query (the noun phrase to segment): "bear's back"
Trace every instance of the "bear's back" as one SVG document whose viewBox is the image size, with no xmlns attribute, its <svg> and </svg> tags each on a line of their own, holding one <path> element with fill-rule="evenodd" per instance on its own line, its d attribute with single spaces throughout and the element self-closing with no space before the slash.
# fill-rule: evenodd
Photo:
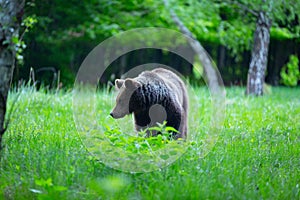
<svg viewBox="0 0 300 200">
<path fill-rule="evenodd" d="M 151 72 L 155 74 L 161 78 L 170 89 L 170 90 L 174 92 L 179 99 L 178 99 L 181 104 L 182 104 L 184 108 L 187 108 L 187 93 L 186 88 L 184 83 L 180 78 L 180 77 L 173 72 L 169 70 L 162 68 L 157 68 L 151 71 Z"/>
</svg>

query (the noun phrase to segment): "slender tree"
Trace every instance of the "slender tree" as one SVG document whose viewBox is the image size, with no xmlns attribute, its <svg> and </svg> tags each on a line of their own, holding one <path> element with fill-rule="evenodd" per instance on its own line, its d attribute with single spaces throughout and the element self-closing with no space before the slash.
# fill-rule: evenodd
<svg viewBox="0 0 300 200">
<path fill-rule="evenodd" d="M 231 11 L 236 11 L 238 19 L 244 21 L 250 25 L 255 19 L 255 29 L 252 42 L 252 50 L 248 73 L 246 94 L 248 95 L 263 96 L 263 87 L 265 79 L 265 75 L 267 67 L 268 53 L 269 48 L 271 27 L 279 27 L 283 25 L 288 28 L 288 32 L 296 37 L 299 37 L 299 23 L 294 26 L 289 26 L 288 23 L 293 23 L 298 20 L 300 9 L 300 2 L 295 0 L 225 0 L 221 1 L 217 0 L 215 2 L 220 5 L 224 5 L 228 7 Z"/>
<path fill-rule="evenodd" d="M 254 37 L 250 64 L 249 66 L 247 82 L 247 86 L 246 95 L 255 95 L 259 96 L 263 95 L 263 86 L 265 78 L 265 74 L 267 66 L 268 52 L 270 40 L 270 36 L 271 20 L 267 13 L 267 12 L 260 10 L 256 13 L 255 13 L 257 18 L 256 27 L 254 34 Z M 262 0 L 262 3 L 265 3 L 265 0 Z"/>
<path fill-rule="evenodd" d="M 176 14 L 173 9 L 170 8 L 168 0 L 164 0 L 165 7 L 170 10 L 170 14 L 173 21 L 177 26 L 182 33 L 188 36 L 188 41 L 191 46 L 195 52 L 199 59 L 203 65 L 204 71 L 205 72 L 209 87 L 216 91 L 219 91 L 220 84 L 224 84 L 223 83 L 219 78 L 217 72 L 217 71 L 214 66 L 202 45 L 201 44 L 193 35 L 191 31 L 186 27 Z"/>
<path fill-rule="evenodd" d="M 8 93 L 13 73 L 15 61 L 16 49 L 16 44 L 18 40 L 19 36 L 19 29 L 22 19 L 25 0 L 0 0 L 0 145 L 1 147 L 2 137 L 6 129 L 5 122 L 6 106 Z"/>
</svg>

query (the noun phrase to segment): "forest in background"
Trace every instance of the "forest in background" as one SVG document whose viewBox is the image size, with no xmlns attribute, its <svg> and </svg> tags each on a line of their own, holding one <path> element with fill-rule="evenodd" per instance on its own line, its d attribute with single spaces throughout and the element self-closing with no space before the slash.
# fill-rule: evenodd
<svg viewBox="0 0 300 200">
<path fill-rule="evenodd" d="M 123 0 L 116 1 L 106 0 L 70 1 L 44 0 L 42 1 L 27 1 L 25 8 L 25 22 L 31 23 L 32 28 L 24 34 L 23 58 L 20 58 L 14 74 L 14 80 L 28 80 L 31 67 L 35 72 L 35 79 L 42 81 L 45 85 L 53 84 L 59 76 L 63 86 L 69 87 L 73 85 L 78 68 L 89 52 L 102 41 L 114 35 L 133 28 L 150 27 L 160 27 L 178 30 L 170 17 L 169 11 L 161 1 L 148 0 L 144 1 L 138 0 L 127 1 Z M 224 1 L 210 0 L 190 0 L 188 1 L 170 1 L 173 9 L 183 22 L 201 43 L 216 63 L 226 85 L 245 85 L 250 61 L 256 20 L 251 11 L 260 6 L 262 1 L 251 1 L 243 0 L 239 1 L 229 0 Z M 269 1 L 267 5 L 273 13 L 272 24 L 270 31 L 270 42 L 266 78 L 266 82 L 272 85 L 279 85 L 283 84 L 280 72 L 283 66 L 287 64 L 291 55 L 295 55 L 300 58 L 300 32 L 299 17 L 296 11 L 300 8 L 298 1 Z M 147 49 L 127 53 L 115 61 L 107 76 L 100 79 L 105 83 L 111 79 L 111 73 L 118 77 L 125 71 L 131 67 L 146 63 L 153 62 L 161 63 L 172 66 L 191 80 L 197 79 L 191 66 L 175 54 L 164 53 L 160 50 Z M 28 28 L 23 25 L 23 29 Z"/>
</svg>

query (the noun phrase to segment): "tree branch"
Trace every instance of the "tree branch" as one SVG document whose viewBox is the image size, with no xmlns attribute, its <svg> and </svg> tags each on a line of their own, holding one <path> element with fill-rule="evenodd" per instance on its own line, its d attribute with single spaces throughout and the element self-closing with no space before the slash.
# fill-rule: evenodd
<svg viewBox="0 0 300 200">
<path fill-rule="evenodd" d="M 256 17 L 258 17 L 259 13 L 256 11 L 251 9 L 245 5 L 239 2 L 235 1 L 228 1 L 230 2 L 226 1 L 229 3 L 233 5 L 235 5 L 239 7 L 241 9 L 251 14 Z"/>
</svg>

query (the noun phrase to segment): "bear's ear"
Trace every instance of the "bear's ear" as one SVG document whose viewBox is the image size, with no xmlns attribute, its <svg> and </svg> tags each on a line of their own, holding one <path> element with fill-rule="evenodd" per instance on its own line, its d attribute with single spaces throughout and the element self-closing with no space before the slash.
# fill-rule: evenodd
<svg viewBox="0 0 300 200">
<path fill-rule="evenodd" d="M 125 87 L 130 89 L 134 89 L 139 87 L 140 85 L 141 84 L 133 79 L 128 78 L 128 79 L 125 80 Z"/>
<path fill-rule="evenodd" d="M 115 85 L 119 90 L 121 88 L 124 82 L 124 80 L 120 79 L 116 79 L 115 81 Z"/>
</svg>

